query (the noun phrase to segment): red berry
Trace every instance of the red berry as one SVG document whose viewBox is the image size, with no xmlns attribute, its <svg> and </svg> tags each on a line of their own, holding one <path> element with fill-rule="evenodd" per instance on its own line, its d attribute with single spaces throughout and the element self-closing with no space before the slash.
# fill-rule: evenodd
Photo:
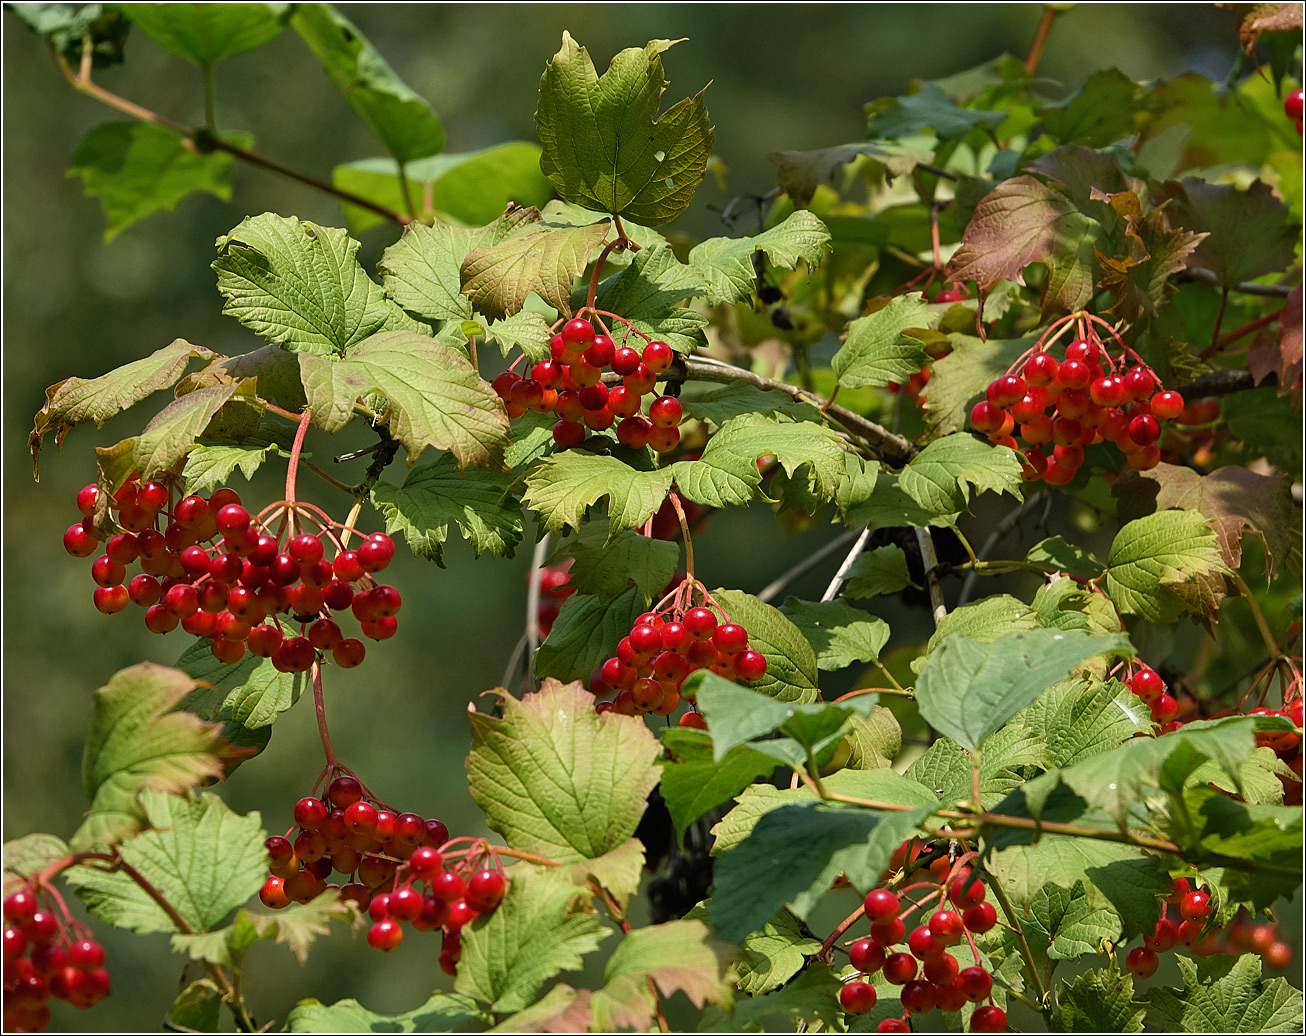
<svg viewBox="0 0 1306 1036">
<path fill-rule="evenodd" d="M 986 999 L 990 996 L 992 988 L 992 979 L 988 972 L 977 965 L 960 970 L 957 979 L 970 1002 L 977 1003 Z"/>
<path fill-rule="evenodd" d="M 860 939 L 849 945 L 849 954 L 851 965 L 864 974 L 871 974 L 877 971 L 883 966 L 886 956 L 884 948 L 879 944 L 869 939 Z"/>
<path fill-rule="evenodd" d="M 357 555 L 359 563 L 367 573 L 375 573 L 381 571 L 389 564 L 395 553 L 395 546 L 392 539 L 387 535 L 379 533 L 372 535 L 357 548 Z"/>
<path fill-rule="evenodd" d="M 1178 704 L 1176 699 L 1167 693 L 1162 693 L 1149 703 L 1151 714 L 1154 721 L 1165 725 L 1176 718 L 1178 711 Z"/>
<path fill-rule="evenodd" d="M 595 330 L 590 321 L 580 318 L 573 318 L 565 323 L 561 331 L 561 335 L 564 342 L 573 347 L 587 348 L 595 339 Z"/>
<path fill-rule="evenodd" d="M 966 927 L 963 916 L 951 910 L 941 909 L 932 914 L 928 921 L 929 929 L 934 936 L 946 945 L 953 945 L 960 941 L 963 935 L 963 931 Z"/>
<path fill-rule="evenodd" d="M 1184 399 L 1178 391 L 1162 391 L 1152 396 L 1150 403 L 1152 413 L 1157 419 L 1172 420 L 1180 416 L 1184 408 Z"/>
<path fill-rule="evenodd" d="M 641 363 L 640 353 L 630 347 L 621 347 L 614 350 L 610 365 L 611 369 L 619 375 L 624 376 L 634 373 Z"/>
<path fill-rule="evenodd" d="M 1004 409 L 1019 403 L 1025 396 L 1028 386 L 1022 377 L 1011 375 L 1005 375 L 994 380 L 988 387 L 986 391 L 986 399 L 995 407 Z"/>
<path fill-rule="evenodd" d="M 986 894 L 986 888 L 983 882 L 978 880 L 971 882 L 968 888 L 969 875 L 962 873 L 953 878 L 949 885 L 948 892 L 949 899 L 955 904 L 965 909 L 975 906 L 984 901 Z"/>
<path fill-rule="evenodd" d="M 491 869 L 483 869 L 473 874 L 467 884 L 467 901 L 480 913 L 488 913 L 494 910 L 502 899 L 505 891 L 505 882 L 499 871 Z"/>
<path fill-rule="evenodd" d="M 945 953 L 936 958 L 925 962 L 923 968 L 923 973 L 926 978 L 937 985 L 947 985 L 953 982 L 959 973 L 959 965 L 957 959 L 951 954 Z"/>
<path fill-rule="evenodd" d="M 1184 897 L 1180 904 L 1180 913 L 1188 921 L 1203 921 L 1211 914 L 1210 895 L 1201 891 L 1193 891 Z"/>
<path fill-rule="evenodd" d="M 674 353 L 670 346 L 660 341 L 651 341 L 645 347 L 642 355 L 643 363 L 651 373 L 660 373 L 670 366 L 674 357 Z"/>
<path fill-rule="evenodd" d="M 20 925 L 23 933 L 29 942 L 34 944 L 51 942 L 58 933 L 59 928 L 57 919 L 54 914 L 45 910 L 37 909 L 28 920 Z"/>
<path fill-rule="evenodd" d="M 1152 669 L 1144 667 L 1135 672 L 1129 681 L 1129 687 L 1135 695 L 1146 702 L 1154 701 L 1165 691 L 1166 685 L 1159 675 Z"/>
<path fill-rule="evenodd" d="M 1262 956 L 1265 963 L 1271 968 L 1277 970 L 1286 969 L 1293 961 L 1293 951 L 1289 945 L 1281 941 L 1276 941 L 1265 950 Z"/>
<path fill-rule="evenodd" d="M 900 942 L 905 936 L 905 926 L 902 920 L 896 917 L 887 922 L 871 924 L 870 929 L 871 938 L 878 943 L 885 946 L 891 946 Z"/>
<path fill-rule="evenodd" d="M 694 711 L 690 711 L 683 714 L 678 722 L 678 726 L 689 728 L 707 731 L 707 724 L 705 719 L 702 714 Z"/>
<path fill-rule="evenodd" d="M 1060 365 L 1051 355 L 1045 352 L 1037 352 L 1027 360 L 1022 370 L 1025 380 L 1029 386 L 1046 386 L 1051 384 L 1057 379 Z"/>
<path fill-rule="evenodd" d="M 962 918 L 965 928 L 972 933 L 981 934 L 989 931 L 997 924 L 997 915 L 996 908 L 988 902 L 981 902 L 963 911 Z"/>
<path fill-rule="evenodd" d="M 1153 936 L 1144 936 L 1144 942 L 1147 947 L 1157 952 L 1167 952 L 1174 948 L 1178 940 L 1178 933 L 1177 926 L 1171 921 L 1167 919 L 1161 919 L 1157 921 Z"/>
<path fill-rule="evenodd" d="M 911 1030 L 907 1023 L 900 1019 L 894 1018 L 887 1018 L 878 1023 L 875 1031 L 878 1033 L 909 1033 Z"/>
<path fill-rule="evenodd" d="M 735 656 L 734 670 L 738 679 L 745 682 L 754 682 L 764 676 L 767 670 L 766 658 L 758 652 L 751 650 L 745 650 Z"/>
<path fill-rule="evenodd" d="M 936 958 L 942 955 L 946 947 L 943 941 L 937 938 L 928 926 L 921 925 L 916 927 L 908 937 L 908 946 L 912 954 L 922 961 Z"/>
<path fill-rule="evenodd" d="M 916 959 L 909 953 L 898 952 L 888 956 L 883 966 L 883 973 L 886 980 L 894 985 L 903 985 L 916 977 L 918 967 Z"/>
<path fill-rule="evenodd" d="M 1284 112 L 1290 120 L 1299 124 L 1303 122 L 1303 113 L 1306 102 L 1303 90 L 1299 89 L 1288 94 L 1284 101 Z"/>
<path fill-rule="evenodd" d="M 1158 970 L 1159 962 L 1156 952 L 1146 947 L 1140 946 L 1132 949 L 1127 953 L 1125 963 L 1127 970 L 1138 978 L 1149 978 Z"/>
<path fill-rule="evenodd" d="M 703 641 L 711 639 L 717 628 L 718 624 L 716 617 L 710 610 L 704 607 L 688 609 L 683 618 L 683 625 L 693 639 Z"/>
<path fill-rule="evenodd" d="M 866 896 L 864 902 L 864 909 L 867 917 L 873 923 L 886 923 L 896 919 L 901 909 L 901 902 L 898 896 L 890 890 L 881 888 L 874 888 Z"/>
<path fill-rule="evenodd" d="M 679 400 L 671 396 L 661 396 L 651 403 L 649 409 L 649 419 L 655 427 L 672 428 L 676 427 L 680 424 L 682 417 L 682 407 Z"/>
<path fill-rule="evenodd" d="M 361 800 L 363 796 L 362 784 L 355 778 L 348 775 L 341 775 L 332 780 L 328 788 L 327 796 L 333 805 L 343 808 Z"/>
<path fill-rule="evenodd" d="M 984 1005 L 975 1010 L 971 1019 L 971 1032 L 996 1033 L 1005 1031 L 1007 1024 L 1007 1017 L 1004 1011 L 993 1005 Z"/>
<path fill-rule="evenodd" d="M 869 983 L 859 980 L 854 980 L 843 985 L 840 989 L 839 996 L 840 1003 L 844 1010 L 852 1014 L 865 1014 L 874 1008 L 877 1000 L 877 994 L 875 988 Z"/>
<path fill-rule="evenodd" d="M 367 935 L 367 939 L 370 946 L 378 951 L 389 952 L 395 949 L 401 944 L 403 937 L 402 927 L 399 923 L 387 919 L 378 921 L 371 926 Z"/>
<path fill-rule="evenodd" d="M 903 988 L 900 997 L 903 1007 L 911 1014 L 922 1014 L 931 1010 L 936 1006 L 937 1002 L 933 984 L 925 980 L 914 980 L 906 983 Z"/>
</svg>

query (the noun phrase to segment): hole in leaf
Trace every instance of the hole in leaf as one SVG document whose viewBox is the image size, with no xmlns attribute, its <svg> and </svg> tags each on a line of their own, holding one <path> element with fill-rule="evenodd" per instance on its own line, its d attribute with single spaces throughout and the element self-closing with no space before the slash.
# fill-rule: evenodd
<svg viewBox="0 0 1306 1036">
<path fill-rule="evenodd" d="M 675 184 L 673 178 L 667 178 L 664 182 L 667 188 L 674 188 Z"/>
<path fill-rule="evenodd" d="M 662 163 L 665 159 L 665 152 L 660 150 L 655 152 L 653 156 L 657 162 Z"/>
</svg>

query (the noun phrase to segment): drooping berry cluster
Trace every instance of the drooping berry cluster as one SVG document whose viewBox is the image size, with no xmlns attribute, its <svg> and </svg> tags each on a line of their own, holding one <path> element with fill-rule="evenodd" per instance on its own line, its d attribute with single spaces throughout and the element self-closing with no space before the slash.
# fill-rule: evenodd
<svg viewBox="0 0 1306 1036">
<path fill-rule="evenodd" d="M 3 904 L 3 1022 L 5 1031 L 35 1032 L 44 1030 L 50 1023 L 49 999 L 56 998 L 83 1009 L 93 1006 L 111 991 L 111 977 L 104 967 L 105 950 L 65 914 L 63 920 L 53 904 L 42 902 L 41 894 L 25 882 L 6 895 Z"/>
<path fill-rule="evenodd" d="M 266 842 L 271 872 L 259 894 L 264 904 L 276 910 L 295 902 L 308 902 L 332 888 L 372 918 L 367 940 L 374 949 L 388 952 L 402 944 L 404 922 L 421 931 L 443 930 L 444 945 L 439 964 L 449 975 L 455 972 L 460 952 L 461 929 L 475 917 L 496 910 L 506 888 L 500 870 L 472 866 L 466 854 L 449 854 L 449 832 L 443 822 L 410 813 L 398 814 L 369 798 L 360 780 L 343 773 L 332 780 L 323 799 L 309 795 L 295 804 L 295 827 L 284 836 L 271 836 Z M 327 883 L 334 871 L 347 879 L 343 884 Z"/>
<path fill-rule="evenodd" d="M 652 610 L 637 617 L 629 635 L 619 642 L 616 655 L 606 660 L 590 680 L 589 689 L 599 699 L 616 692 L 611 701 L 599 700 L 595 710 L 633 716 L 651 713 L 667 717 L 681 705 L 683 681 L 694 670 L 707 669 L 726 678 L 749 684 L 762 678 L 768 669 L 764 655 L 750 648 L 747 629 L 731 621 L 698 581 L 687 578 Z M 692 709 L 679 720 L 682 726 L 704 727 L 702 716 Z"/>
<path fill-rule="evenodd" d="M 1149 707 L 1153 721 L 1161 725 L 1159 733 L 1167 733 L 1180 728 L 1184 724 L 1176 719 L 1179 711 L 1178 699 L 1168 693 L 1167 686 L 1158 673 L 1146 665 L 1139 665 L 1128 679 L 1127 684 L 1133 694 Z"/>
<path fill-rule="evenodd" d="M 1026 478 L 1060 486 L 1072 481 L 1083 461 L 1085 447 L 1102 442 L 1113 443 L 1123 452 L 1128 468 L 1147 471 L 1161 462 L 1162 422 L 1180 418 L 1186 406 L 1181 393 L 1163 389 L 1155 372 L 1121 343 L 1121 357 L 1114 359 L 1098 337 L 1092 324 L 1080 321 L 1081 334 L 1066 347 L 1063 360 L 1058 361 L 1041 341 L 1032 353 L 987 387 L 985 399 L 975 404 L 970 413 L 971 426 L 993 442 L 1020 451 Z M 1050 454 L 1042 450 L 1051 443 Z M 1136 362 L 1126 362 L 1131 354 Z"/>
<path fill-rule="evenodd" d="M 666 394 L 651 401 L 645 418 L 641 411 L 643 397 L 652 394 L 657 376 L 669 368 L 675 355 L 668 344 L 649 340 L 640 352 L 626 345 L 618 346 L 608 334 L 598 332 L 589 320 L 578 317 L 567 321 L 550 342 L 551 358 L 535 364 L 526 378 L 511 370 L 498 375 L 490 384 L 506 405 L 510 419 L 520 417 L 529 410 L 558 416 L 552 435 L 558 447 L 569 448 L 581 445 L 591 431 L 603 431 L 615 425 L 618 441 L 637 450 L 647 445 L 657 452 L 667 452 L 679 445 L 682 410 L 679 400 Z M 609 388 L 601 379 L 607 369 L 622 377 L 622 382 Z"/>
<path fill-rule="evenodd" d="M 145 626 L 163 635 L 177 628 L 212 641 L 212 654 L 225 663 L 239 662 L 246 652 L 269 659 L 282 672 L 306 672 L 321 653 L 329 652 L 337 665 L 348 669 L 361 664 L 367 651 L 361 639 L 346 636 L 332 614 L 350 609 L 367 638 L 380 641 L 394 636 L 402 598 L 395 588 L 372 578 L 387 567 L 396 551 L 391 537 L 379 532 L 367 537 L 354 549 L 346 549 L 334 531 L 339 528 L 308 505 L 273 505 L 256 517 L 248 513 L 236 491 L 222 487 L 209 496 L 191 495 L 181 498 L 162 482 L 129 480 L 108 504 L 121 531 L 102 539 L 94 520 L 101 490 L 92 484 L 79 491 L 76 504 L 85 518 L 67 529 L 63 546 L 74 557 L 88 557 L 103 549 L 92 565 L 95 606 L 106 615 L 122 611 L 131 603 L 145 608 Z M 288 514 L 313 518 L 322 533 L 298 532 L 285 518 Z M 128 579 L 128 566 L 138 564 L 142 572 Z M 282 516 L 280 537 L 268 530 Z M 331 561 L 325 556 L 328 545 L 335 551 Z"/>
<path fill-rule="evenodd" d="M 862 974 L 844 983 L 839 996 L 842 1009 L 853 1014 L 866 1014 L 877 1002 L 876 988 L 865 978 L 881 971 L 888 982 L 901 987 L 900 999 L 905 1015 L 880 1022 L 877 1032 L 909 1032 L 908 1017 L 933 1011 L 958 1012 L 968 1003 L 980 1004 L 970 1017 L 971 1032 L 1004 1032 L 1007 1022 L 1005 1012 L 992 1003 L 992 978 L 975 951 L 973 966 L 963 967 L 950 950 L 967 938 L 966 933 L 980 934 L 991 930 L 997 923 L 997 911 L 986 899 L 986 887 L 962 860 L 952 863 L 945 854 L 929 863 L 930 879 L 913 882 L 895 892 L 885 886 L 869 890 L 862 906 L 870 925 L 870 937 L 853 940 L 848 949 L 851 964 Z M 891 875 L 918 862 L 925 847 L 913 841 L 898 847 L 887 874 Z M 906 920 L 916 913 L 919 921 L 908 934 Z M 924 894 L 913 899 L 907 894 L 918 891 Z"/>
</svg>

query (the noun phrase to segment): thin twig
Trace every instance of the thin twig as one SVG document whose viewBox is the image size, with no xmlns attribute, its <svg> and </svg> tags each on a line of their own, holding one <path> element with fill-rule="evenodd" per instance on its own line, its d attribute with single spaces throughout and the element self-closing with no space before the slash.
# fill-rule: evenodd
<svg viewBox="0 0 1306 1036">
<path fill-rule="evenodd" d="M 919 527 L 915 530 L 922 557 L 926 581 L 930 596 L 933 621 L 936 627 L 946 615 L 947 611 L 937 570 L 939 564 L 932 537 L 928 527 Z"/>
<path fill-rule="evenodd" d="M 1025 62 L 1024 69 L 1026 77 L 1033 78 L 1040 63 L 1046 41 L 1059 11 L 1058 5 L 1047 2 L 1044 6 L 1043 13 Z"/>
<path fill-rule="evenodd" d="M 976 560 L 985 561 L 989 555 L 1023 518 L 1034 502 L 1040 500 L 1044 494 L 1036 491 L 1030 495 L 998 524 L 982 546 Z M 978 576 L 978 571 L 972 568 L 962 585 L 955 607 L 961 607 L 968 599 Z"/>
<path fill-rule="evenodd" d="M 1270 297 L 1287 297 L 1294 288 L 1290 285 L 1271 285 L 1243 282 L 1229 288 L 1228 290 L 1242 294 Z M 1185 271 L 1178 278 L 1196 280 L 1216 286 L 1221 286 L 1220 280 L 1213 272 L 1200 268 L 1192 268 Z"/>
<path fill-rule="evenodd" d="M 847 574 L 862 551 L 871 532 L 869 525 L 865 525 L 853 546 L 844 559 L 831 581 L 821 599 L 822 602 L 832 601 L 838 593 L 846 578 Z"/>
<path fill-rule="evenodd" d="M 806 574 L 826 559 L 837 552 L 858 536 L 858 532 L 854 530 L 844 533 L 804 558 L 769 584 L 755 596 L 763 602 L 769 602 L 792 583 Z"/>
</svg>

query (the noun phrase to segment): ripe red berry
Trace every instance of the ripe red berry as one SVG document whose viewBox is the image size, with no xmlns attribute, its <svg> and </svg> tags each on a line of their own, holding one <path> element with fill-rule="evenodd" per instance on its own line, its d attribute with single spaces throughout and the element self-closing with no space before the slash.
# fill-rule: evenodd
<svg viewBox="0 0 1306 1036">
<path fill-rule="evenodd" d="M 957 960 L 952 954 L 944 953 L 938 957 L 925 962 L 923 966 L 923 973 L 926 978 L 937 985 L 947 985 L 953 982 L 959 973 L 959 964 Z"/>
<path fill-rule="evenodd" d="M 900 997 L 903 1007 L 911 1014 L 923 1014 L 933 1009 L 937 1003 L 933 984 L 925 980 L 914 980 L 906 983 L 903 988 Z"/>
<path fill-rule="evenodd" d="M 1154 721 L 1165 725 L 1176 718 L 1178 711 L 1178 703 L 1174 697 L 1166 693 L 1162 693 L 1149 703 L 1151 714 Z"/>
<path fill-rule="evenodd" d="M 333 805 L 343 808 L 361 800 L 363 796 L 362 784 L 355 778 L 348 775 L 342 775 L 333 779 L 328 788 L 327 796 Z"/>
<path fill-rule="evenodd" d="M 896 919 L 901 909 L 901 902 L 898 896 L 890 890 L 882 888 L 875 888 L 868 892 L 864 900 L 864 909 L 867 917 L 873 923 L 886 923 Z"/>
<path fill-rule="evenodd" d="M 981 902 L 963 911 L 962 918 L 965 928 L 972 933 L 981 934 L 989 931 L 997 924 L 997 914 L 996 909 L 991 903 Z"/>
<path fill-rule="evenodd" d="M 992 979 L 988 972 L 979 966 L 973 966 L 960 970 L 957 979 L 970 1002 L 977 1003 L 986 999 L 990 996 L 992 988 Z"/>
<path fill-rule="evenodd" d="M 1138 978 L 1147 978 L 1154 974 L 1158 968 L 1159 962 L 1156 952 L 1144 946 L 1132 948 L 1127 954 L 1125 962 L 1127 970 Z"/>
<path fill-rule="evenodd" d="M 902 941 L 906 933 L 904 922 L 896 917 L 887 922 L 871 924 L 870 929 L 871 938 L 878 943 L 885 946 L 892 946 Z"/>
<path fill-rule="evenodd" d="M 887 1018 L 878 1023 L 875 1031 L 878 1033 L 909 1033 L 911 1030 L 905 1021 L 897 1018 Z"/>
<path fill-rule="evenodd" d="M 877 1000 L 877 992 L 872 984 L 860 980 L 854 980 L 843 985 L 840 990 L 839 997 L 840 1003 L 844 1010 L 852 1014 L 865 1014 L 874 1008 Z"/>
<path fill-rule="evenodd" d="M 903 985 L 916 977 L 918 967 L 916 959 L 909 953 L 898 952 L 888 956 L 882 968 L 885 979 L 889 982 L 896 985 Z"/>
<path fill-rule="evenodd" d="M 1283 970 L 1291 964 L 1293 959 L 1293 952 L 1291 946 L 1281 941 L 1276 941 L 1267 948 L 1262 955 L 1265 964 L 1276 970 Z"/>
<path fill-rule="evenodd" d="M 970 882 L 968 873 L 960 873 L 952 879 L 949 885 L 948 892 L 949 899 L 958 906 L 964 909 L 976 906 L 986 898 L 986 888 L 983 882 L 978 880 Z"/>
<path fill-rule="evenodd" d="M 401 925 L 395 921 L 387 919 L 378 921 L 371 926 L 367 935 L 367 939 L 370 946 L 378 951 L 389 952 L 395 949 L 402 943 L 403 933 Z"/>
<path fill-rule="evenodd" d="M 1051 355 L 1045 352 L 1037 352 L 1027 360 L 1022 370 L 1023 375 L 1028 385 L 1040 387 L 1052 384 L 1057 378 L 1060 364 Z"/>
<path fill-rule="evenodd" d="M 392 539 L 386 534 L 378 533 L 372 535 L 360 545 L 357 550 L 358 562 L 367 573 L 375 573 L 381 571 L 389 564 L 395 553 L 395 546 Z"/>
<path fill-rule="evenodd" d="M 1180 913 L 1188 921 L 1202 921 L 1209 917 L 1211 912 L 1210 895 L 1201 891 L 1193 891 L 1184 897 L 1180 904 Z"/>
<path fill-rule="evenodd" d="M 707 723 L 702 714 L 694 711 L 690 711 L 683 714 L 678 722 L 678 726 L 689 728 L 707 731 Z"/>
<path fill-rule="evenodd" d="M 908 937 L 908 946 L 912 954 L 922 961 L 936 958 L 942 955 L 946 947 L 943 941 L 935 936 L 928 926 L 921 925 L 914 928 Z"/>
<path fill-rule="evenodd" d="M 885 949 L 879 944 L 869 939 L 860 939 L 849 945 L 849 956 L 852 966 L 864 974 L 872 974 L 882 967 L 886 959 Z"/>
<path fill-rule="evenodd" d="M 766 658 L 758 652 L 751 650 L 745 650 L 735 655 L 734 666 L 735 675 L 738 679 L 745 682 L 754 682 L 764 676 L 767 670 Z"/>
<path fill-rule="evenodd" d="M 1288 94 L 1284 101 L 1284 112 L 1291 121 L 1299 124 L 1303 122 L 1303 111 L 1306 106 L 1306 101 L 1303 90 L 1299 89 Z"/>
<path fill-rule="evenodd" d="M 965 926 L 963 916 L 951 910 L 942 909 L 937 911 L 929 917 L 928 924 L 929 929 L 935 938 L 947 945 L 953 945 L 961 940 Z"/>
<path fill-rule="evenodd" d="M 1152 702 L 1165 691 L 1166 685 L 1159 675 L 1152 669 L 1144 667 L 1135 672 L 1129 681 L 1129 687 L 1134 694 L 1145 702 Z"/>
<path fill-rule="evenodd" d="M 502 899 L 505 891 L 505 882 L 499 871 L 491 869 L 483 869 L 473 874 L 467 884 L 467 899 L 470 905 L 480 913 L 488 913 L 494 910 Z"/>
<path fill-rule="evenodd" d="M 983 1005 L 975 1010 L 971 1019 L 971 1032 L 996 1033 L 1005 1031 L 1007 1024 L 1007 1017 L 1004 1011 L 993 1005 Z"/>
<path fill-rule="evenodd" d="M 682 407 L 680 401 L 673 396 L 660 396 L 649 405 L 649 419 L 655 427 L 671 428 L 677 427 L 681 423 L 682 415 Z"/>
<path fill-rule="evenodd" d="M 1152 413 L 1157 419 L 1172 420 L 1180 416 L 1184 408 L 1184 398 L 1178 391 L 1162 391 L 1152 396 L 1150 403 Z"/>
<path fill-rule="evenodd" d="M 614 350 L 610 363 L 611 370 L 624 377 L 634 373 L 640 365 L 641 361 L 640 353 L 630 347 L 620 347 Z"/>
</svg>

